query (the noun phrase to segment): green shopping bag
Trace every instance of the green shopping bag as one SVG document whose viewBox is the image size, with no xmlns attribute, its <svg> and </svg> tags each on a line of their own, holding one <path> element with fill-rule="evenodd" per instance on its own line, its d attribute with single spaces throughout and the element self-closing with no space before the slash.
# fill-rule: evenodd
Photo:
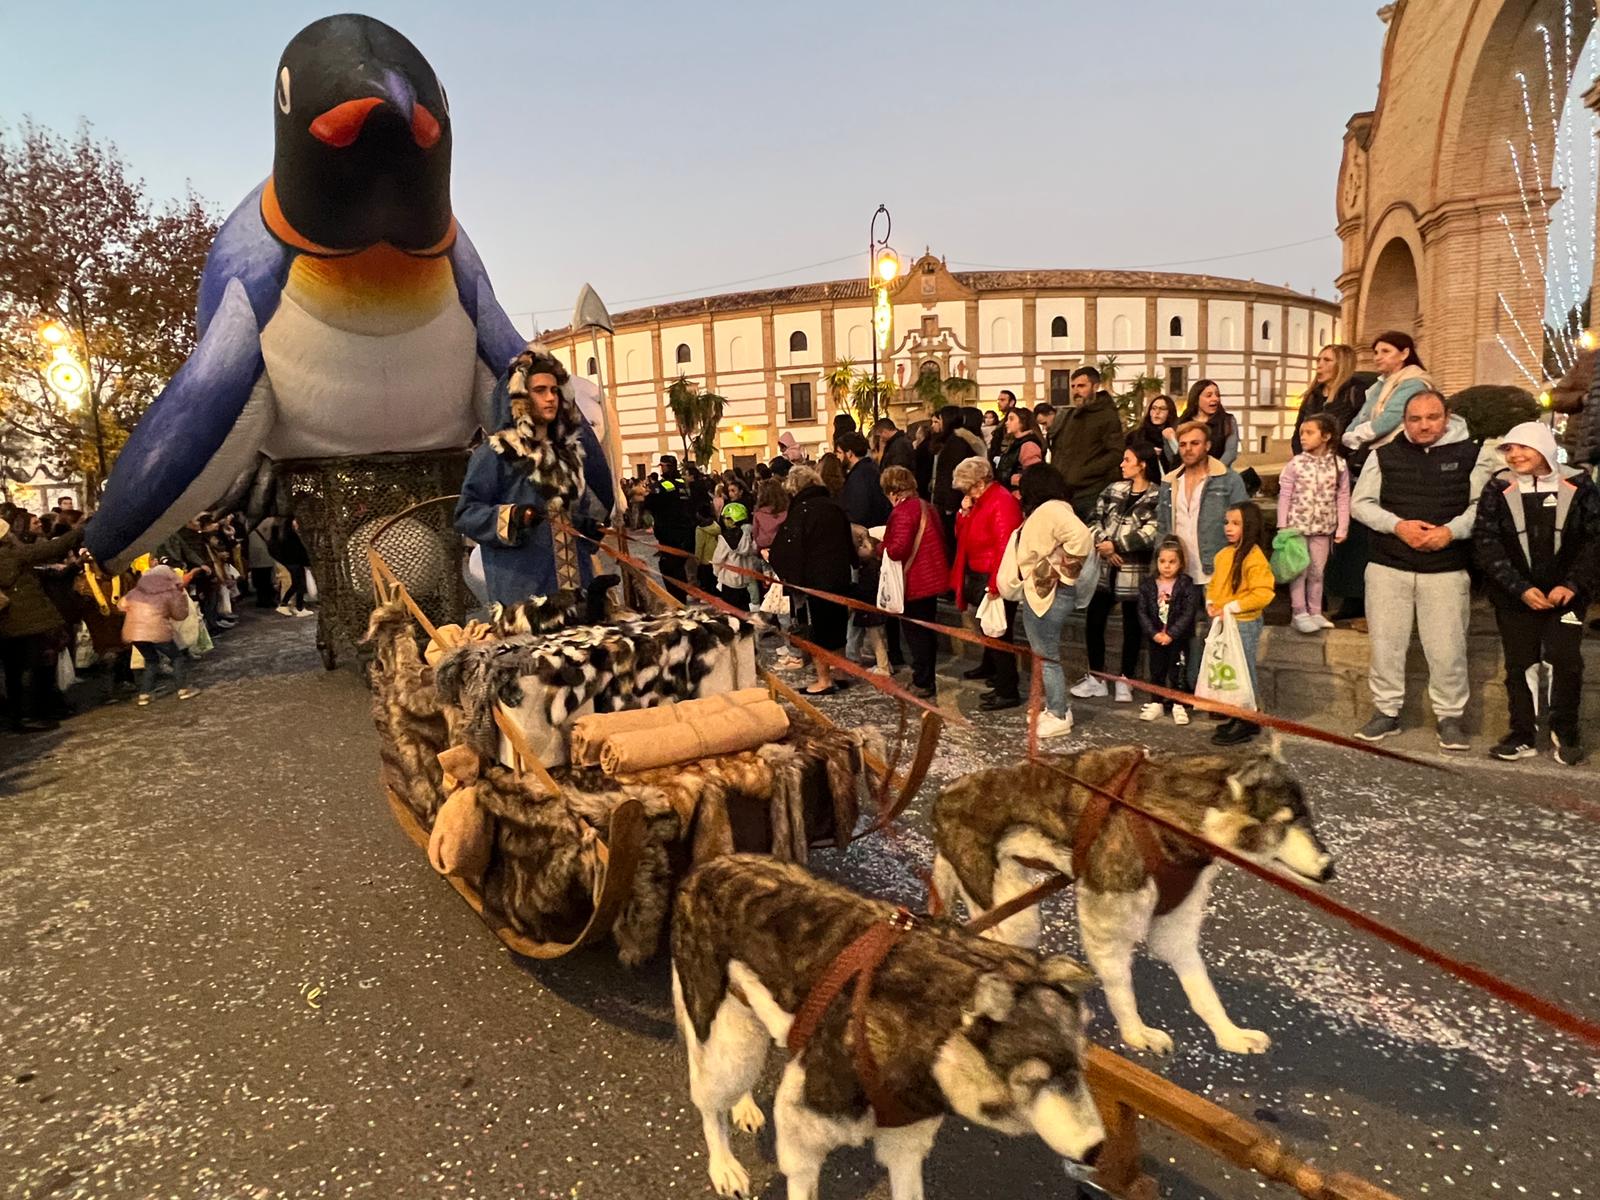
<svg viewBox="0 0 1600 1200">
<path fill-rule="evenodd" d="M 1294 529 L 1281 529 L 1274 537 L 1270 566 L 1277 584 L 1288 584 L 1299 578 L 1308 568 L 1311 561 L 1307 537 Z"/>
</svg>

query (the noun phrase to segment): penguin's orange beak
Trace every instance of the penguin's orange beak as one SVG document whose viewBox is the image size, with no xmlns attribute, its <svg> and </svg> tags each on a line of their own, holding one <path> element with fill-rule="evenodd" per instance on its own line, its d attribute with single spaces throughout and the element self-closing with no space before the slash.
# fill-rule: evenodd
<svg viewBox="0 0 1600 1200">
<path fill-rule="evenodd" d="M 372 111 L 385 102 L 381 97 L 366 97 L 344 102 L 318 116 L 309 127 L 311 134 L 319 140 L 336 148 L 346 148 L 356 141 Z M 424 106 L 414 103 L 410 122 L 413 139 L 421 149 L 429 149 L 438 141 L 441 131 L 438 121 Z"/>
</svg>

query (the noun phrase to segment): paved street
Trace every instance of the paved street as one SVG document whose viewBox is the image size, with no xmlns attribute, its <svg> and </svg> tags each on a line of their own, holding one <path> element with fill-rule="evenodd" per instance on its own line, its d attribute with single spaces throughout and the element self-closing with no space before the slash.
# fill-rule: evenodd
<svg viewBox="0 0 1600 1200">
<path fill-rule="evenodd" d="M 0 744 L 0 1195 L 7 1197 L 564 1197 L 708 1195 L 701 1138 L 670 1020 L 664 960 L 630 974 L 603 950 L 540 965 L 507 953 L 393 824 L 378 794 L 376 746 L 363 685 L 351 672 L 324 673 L 312 648 L 313 623 L 250 615 L 197 670 L 200 698 L 97 708 L 51 735 Z M 1175 1034 L 1175 1056 L 1144 1062 L 1237 1112 L 1266 1122 L 1317 1163 L 1362 1173 L 1403 1196 L 1594 1196 L 1600 1133 L 1600 1060 L 1542 1026 L 1237 872 L 1225 872 L 1207 939 L 1213 975 L 1235 1019 L 1273 1034 L 1272 1052 L 1250 1060 L 1219 1054 L 1164 971 L 1141 961 L 1137 981 L 1146 1018 Z M 1291 741 L 1338 869 L 1337 897 L 1579 1011 L 1600 1018 L 1600 813 L 1592 770 L 1574 775 L 1542 759 L 1504 768 L 1475 756 L 1447 775 Z M 1012 712 L 947 732 L 944 752 L 903 833 L 818 856 L 821 869 L 872 890 L 920 902 L 919 868 L 931 857 L 923 812 L 938 782 L 1021 751 L 1023 716 Z M 1037 1141 L 1006 1139 L 950 1122 L 928 1163 L 929 1199 L 1071 1195 L 1059 1167 Z M 1151 1128 L 1145 1144 L 1168 1196 L 1232 1198 L 1264 1194 L 1257 1183 Z M 1160 745 L 1194 744 L 1208 728 L 1139 725 L 1127 706 L 1079 704 L 1080 745 L 1151 735 Z M 885 1177 L 866 1152 L 837 1154 L 822 1184 L 827 1200 L 888 1197 Z M 770 1131 L 736 1145 L 763 1197 L 782 1195 Z M 859 687 L 828 703 L 849 723 L 887 719 L 888 708 Z M 1050 904 L 1052 943 L 1072 949 L 1069 902 Z M 948 704 L 975 699 L 946 680 Z"/>
</svg>

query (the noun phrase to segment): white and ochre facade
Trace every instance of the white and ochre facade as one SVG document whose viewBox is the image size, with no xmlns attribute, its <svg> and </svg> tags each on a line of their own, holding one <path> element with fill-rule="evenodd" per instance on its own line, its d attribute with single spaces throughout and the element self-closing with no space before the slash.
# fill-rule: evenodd
<svg viewBox="0 0 1600 1200">
<path fill-rule="evenodd" d="M 976 403 L 991 408 L 1000 389 L 1010 389 L 1028 406 L 1065 394 L 1071 369 L 1114 357 L 1123 384 L 1141 374 L 1156 375 L 1179 397 L 1196 378 L 1214 378 L 1246 430 L 1246 450 L 1271 454 L 1286 435 L 1320 347 L 1342 337 L 1338 304 L 1275 286 L 1205 275 L 1079 270 L 951 272 L 940 258 L 926 253 L 911 264 L 893 291 L 894 327 L 888 362 L 879 366 L 887 384 L 899 385 L 890 410 L 899 421 L 925 416 L 912 389 L 921 371 L 970 378 L 978 384 Z M 870 371 L 872 314 L 866 280 L 859 279 L 712 296 L 623 312 L 615 317 L 615 336 L 553 332 L 543 337 L 573 373 L 603 382 L 618 404 L 624 454 L 631 467 L 681 449 L 665 394 L 680 374 L 728 400 L 718 441 L 725 463 L 741 464 L 776 455 L 778 435 L 787 430 L 815 450 L 832 431 L 827 379 L 841 360 Z"/>
</svg>

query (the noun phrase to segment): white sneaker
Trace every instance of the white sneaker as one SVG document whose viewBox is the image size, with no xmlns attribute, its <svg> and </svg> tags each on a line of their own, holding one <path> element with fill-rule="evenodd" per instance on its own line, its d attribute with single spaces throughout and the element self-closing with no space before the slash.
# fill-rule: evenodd
<svg viewBox="0 0 1600 1200">
<path fill-rule="evenodd" d="M 1147 722 L 1156 721 L 1161 717 L 1163 709 L 1161 702 L 1151 702 L 1143 705 L 1140 710 L 1139 719 Z"/>
<path fill-rule="evenodd" d="M 1066 735 L 1071 733 L 1073 728 L 1073 719 L 1070 709 L 1064 717 L 1057 717 L 1047 711 L 1041 713 L 1037 726 L 1037 736 L 1041 739 L 1047 739 Z"/>
<path fill-rule="evenodd" d="M 198 689 L 190 687 L 179 688 L 176 694 L 178 700 L 186 700 L 198 695 Z"/>
<path fill-rule="evenodd" d="M 1070 694 L 1075 697 L 1083 699 L 1094 698 L 1102 698 L 1108 696 L 1109 690 L 1105 682 L 1089 674 L 1085 674 L 1079 681 L 1070 688 Z"/>
<path fill-rule="evenodd" d="M 1313 618 L 1321 629 L 1331 629 L 1335 628 L 1335 623 L 1325 615 L 1321 613 L 1312 614 Z"/>
<path fill-rule="evenodd" d="M 1296 631 L 1303 634 L 1314 634 L 1320 632 L 1323 627 L 1314 616 L 1304 613 L 1293 615 L 1291 625 Z"/>
<path fill-rule="evenodd" d="M 1128 683 L 1118 681 L 1115 685 L 1114 691 L 1115 693 L 1114 698 L 1116 703 L 1131 703 L 1133 698 L 1132 692 Z"/>
<path fill-rule="evenodd" d="M 295 615 L 295 610 L 285 605 L 278 605 L 275 610 L 277 613 L 286 617 L 291 617 Z"/>
<path fill-rule="evenodd" d="M 148 693 L 140 693 L 137 697 L 136 702 L 138 706 L 148 706 L 152 700 L 152 695 Z"/>
<path fill-rule="evenodd" d="M 1190 724 L 1190 716 L 1188 711 L 1182 704 L 1174 704 L 1172 715 L 1175 724 L 1181 726 Z"/>
<path fill-rule="evenodd" d="M 292 615 L 297 618 L 309 618 L 317 616 L 315 610 L 307 609 L 300 609 L 293 611 Z"/>
</svg>

